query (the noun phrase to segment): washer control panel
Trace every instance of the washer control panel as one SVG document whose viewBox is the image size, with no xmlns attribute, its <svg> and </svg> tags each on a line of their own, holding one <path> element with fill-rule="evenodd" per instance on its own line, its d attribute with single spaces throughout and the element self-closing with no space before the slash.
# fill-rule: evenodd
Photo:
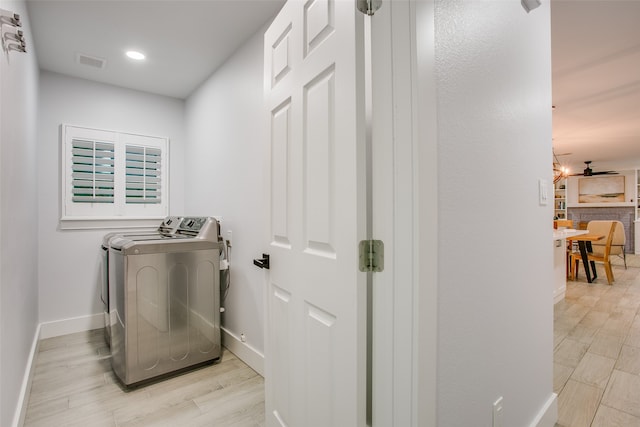
<svg viewBox="0 0 640 427">
<path fill-rule="evenodd" d="M 196 232 L 200 231 L 206 222 L 208 218 L 206 217 L 185 217 L 180 224 L 179 229 L 186 231 Z"/>
</svg>

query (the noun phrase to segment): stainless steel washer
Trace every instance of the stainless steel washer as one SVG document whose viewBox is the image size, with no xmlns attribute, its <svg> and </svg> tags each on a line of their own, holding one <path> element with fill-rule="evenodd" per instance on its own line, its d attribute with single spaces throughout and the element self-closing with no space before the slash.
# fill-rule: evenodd
<svg viewBox="0 0 640 427">
<path fill-rule="evenodd" d="M 181 222 L 182 218 L 175 216 L 169 216 L 164 219 L 156 230 L 144 231 L 113 232 L 105 235 L 102 242 L 101 249 L 102 260 L 101 267 L 101 300 L 103 304 L 104 324 L 104 335 L 107 345 L 111 346 L 111 329 L 109 319 L 109 251 L 110 241 L 117 237 L 124 237 L 134 239 L 147 236 L 155 236 L 160 239 L 160 236 L 174 234 Z"/>
<path fill-rule="evenodd" d="M 175 232 L 160 236 L 114 237 L 109 242 L 109 322 L 111 331 L 112 368 L 122 383 L 128 386 L 179 370 L 219 359 L 221 355 L 220 316 L 220 256 L 222 245 L 219 241 L 219 225 L 214 218 L 182 218 Z"/>
</svg>

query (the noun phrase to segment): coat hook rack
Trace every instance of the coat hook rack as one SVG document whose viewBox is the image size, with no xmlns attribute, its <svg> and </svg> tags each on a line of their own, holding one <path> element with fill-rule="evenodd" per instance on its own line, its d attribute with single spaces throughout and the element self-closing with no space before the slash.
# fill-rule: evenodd
<svg viewBox="0 0 640 427">
<path fill-rule="evenodd" d="M 24 38 L 23 31 L 18 29 L 22 25 L 19 14 L 2 9 L 0 9 L 0 30 L 2 47 L 5 52 L 13 51 L 26 52 L 26 43 Z"/>
</svg>

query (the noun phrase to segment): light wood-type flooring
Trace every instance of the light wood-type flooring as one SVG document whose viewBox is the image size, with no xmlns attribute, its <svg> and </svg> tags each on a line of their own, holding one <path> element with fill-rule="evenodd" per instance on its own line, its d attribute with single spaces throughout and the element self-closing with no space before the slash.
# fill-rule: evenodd
<svg viewBox="0 0 640 427">
<path fill-rule="evenodd" d="M 640 256 L 627 254 L 628 270 L 623 269 L 621 258 L 613 257 L 615 281 L 612 286 L 608 286 L 602 265 L 597 265 L 598 279 L 592 284 L 588 284 L 581 265 L 578 281 L 567 281 L 566 299 L 555 304 L 554 337 L 554 390 L 558 395 L 559 420 L 555 427 L 640 427 Z"/>
<path fill-rule="evenodd" d="M 71 426 L 94 427 L 157 426 L 264 426 L 264 379 L 225 349 L 221 362 L 130 391 L 125 391 L 117 381 L 111 369 L 109 352 L 100 329 L 43 340 L 40 344 L 24 427 L 54 427 Z M 587 284 L 582 270 L 578 281 L 568 281 L 566 298 L 554 306 L 554 390 L 558 395 L 559 418 L 556 427 L 587 427 L 640 426 L 640 256 L 627 255 L 628 269 L 624 269 L 620 259 L 614 261 L 615 283 L 609 287 L 602 266 L 598 266 L 598 279 L 592 284 Z"/>
<path fill-rule="evenodd" d="M 111 369 L 109 350 L 104 341 L 102 329 L 46 339 L 40 343 L 24 427 L 103 427 L 158 426 L 175 427 L 224 426 L 251 427 L 264 425 L 264 382 L 262 377 L 225 349 L 221 362 L 210 365 L 139 388 L 127 391 L 118 382 Z"/>
</svg>

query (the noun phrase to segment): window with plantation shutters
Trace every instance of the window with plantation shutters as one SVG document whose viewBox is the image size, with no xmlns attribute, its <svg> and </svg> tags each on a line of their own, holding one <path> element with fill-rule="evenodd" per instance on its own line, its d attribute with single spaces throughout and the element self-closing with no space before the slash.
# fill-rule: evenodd
<svg viewBox="0 0 640 427">
<path fill-rule="evenodd" d="M 168 215 L 168 140 L 163 138 L 73 126 L 62 124 L 62 162 L 61 167 L 63 191 L 63 204 L 61 220 L 72 222 L 92 220 L 97 221 L 125 220 L 134 221 L 149 219 L 162 218 Z"/>
<path fill-rule="evenodd" d="M 114 143 L 79 139 L 72 139 L 72 201 L 80 203 L 90 202 L 95 203 L 113 203 L 114 199 L 115 147 Z"/>
<path fill-rule="evenodd" d="M 157 204 L 161 202 L 161 167 L 162 151 L 157 148 L 127 145 L 126 148 L 126 203 Z"/>
</svg>

